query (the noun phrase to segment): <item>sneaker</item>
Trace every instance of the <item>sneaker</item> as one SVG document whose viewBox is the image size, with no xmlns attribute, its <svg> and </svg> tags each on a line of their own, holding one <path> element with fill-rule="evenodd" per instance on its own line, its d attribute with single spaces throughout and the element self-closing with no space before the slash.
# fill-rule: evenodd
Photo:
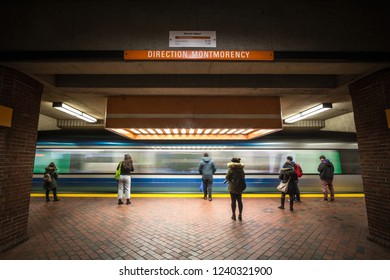
<svg viewBox="0 0 390 280">
<path fill-rule="evenodd" d="M 242 215 L 240 213 L 238 216 L 238 220 L 242 221 Z"/>
<path fill-rule="evenodd" d="M 236 215 L 234 213 L 231 217 L 232 220 L 236 220 Z"/>
<path fill-rule="evenodd" d="M 204 196 L 203 199 L 206 200 L 207 200 L 207 196 Z"/>
<path fill-rule="evenodd" d="M 50 202 L 50 199 L 48 198 L 46 198 L 46 202 Z"/>
<path fill-rule="evenodd" d="M 332 202 L 336 199 L 333 198 L 332 197 L 330 201 Z"/>
<path fill-rule="evenodd" d="M 210 201 L 212 201 L 212 198 L 207 199 Z"/>
<path fill-rule="evenodd" d="M 57 196 L 56 198 L 55 196 L 54 201 L 60 201 L 60 200 Z"/>
<path fill-rule="evenodd" d="M 118 205 L 124 204 L 123 203 L 123 201 L 122 200 L 118 200 Z"/>
<path fill-rule="evenodd" d="M 127 199 L 126 204 L 127 205 L 131 204 L 131 203 L 130 199 Z"/>
<path fill-rule="evenodd" d="M 325 198 L 322 200 L 327 201 L 328 201 L 328 198 Z"/>
</svg>

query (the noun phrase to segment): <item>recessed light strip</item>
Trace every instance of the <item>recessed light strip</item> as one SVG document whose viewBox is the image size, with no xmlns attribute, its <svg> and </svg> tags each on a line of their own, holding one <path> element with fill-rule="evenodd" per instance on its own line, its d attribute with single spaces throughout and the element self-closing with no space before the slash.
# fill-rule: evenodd
<svg viewBox="0 0 390 280">
<path fill-rule="evenodd" d="M 183 128 L 174 128 L 170 129 L 164 128 L 130 128 L 126 129 L 113 129 L 114 132 L 128 136 L 130 132 L 134 135 L 135 139 L 154 139 L 158 140 L 169 139 L 213 139 L 218 140 L 227 139 L 252 139 L 250 138 L 261 136 L 277 131 L 272 129 L 228 129 L 226 128 L 222 129 L 218 128 L 214 129 L 195 129 L 191 128 L 187 129 Z"/>
<path fill-rule="evenodd" d="M 306 118 L 313 115 L 317 114 L 332 108 L 332 103 L 324 103 L 319 105 L 318 105 L 306 110 L 299 113 L 290 117 L 285 119 L 285 123 L 293 123 Z"/>
<path fill-rule="evenodd" d="M 91 116 L 72 107 L 62 102 L 53 102 L 52 107 L 56 109 L 64 112 L 71 115 L 86 121 L 92 123 L 96 123 L 97 121 L 97 119 Z"/>
</svg>

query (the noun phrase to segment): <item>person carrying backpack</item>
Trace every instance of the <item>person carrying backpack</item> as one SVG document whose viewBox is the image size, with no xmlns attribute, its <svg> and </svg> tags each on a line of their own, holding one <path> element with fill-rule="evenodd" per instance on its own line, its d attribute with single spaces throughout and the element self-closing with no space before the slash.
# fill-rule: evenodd
<svg viewBox="0 0 390 280">
<path fill-rule="evenodd" d="M 322 161 L 318 167 L 319 174 L 322 186 L 322 189 L 324 197 L 324 201 L 328 201 L 328 193 L 330 193 L 330 200 L 331 202 L 335 200 L 334 195 L 334 188 L 333 184 L 334 172 L 334 168 L 333 164 L 324 156 L 322 155 L 318 158 Z"/>
<path fill-rule="evenodd" d="M 293 161 L 293 157 L 291 156 L 287 156 L 287 163 L 288 163 L 293 166 L 293 168 L 297 175 L 296 184 L 296 193 L 294 199 L 294 201 L 301 202 L 299 186 L 298 185 L 299 178 L 302 177 L 303 174 L 301 166 L 297 163 Z"/>
<path fill-rule="evenodd" d="M 51 189 L 53 191 L 54 201 L 58 201 L 60 200 L 57 196 L 57 189 L 58 185 L 57 182 L 58 178 L 58 174 L 56 166 L 54 162 L 50 162 L 48 166 L 45 168 L 44 179 L 44 183 L 43 188 L 45 189 L 46 193 L 46 202 L 50 202 L 49 194 Z"/>
<path fill-rule="evenodd" d="M 238 204 L 239 213 L 238 218 L 241 222 L 242 218 L 243 205 L 242 200 L 242 194 L 246 187 L 245 178 L 244 167 L 245 165 L 241 163 L 241 158 L 233 157 L 227 165 L 228 169 L 226 176 L 226 181 L 224 181 L 229 183 L 228 189 L 231 199 L 231 206 L 232 214 L 231 219 L 236 220 L 236 204 Z"/>
</svg>

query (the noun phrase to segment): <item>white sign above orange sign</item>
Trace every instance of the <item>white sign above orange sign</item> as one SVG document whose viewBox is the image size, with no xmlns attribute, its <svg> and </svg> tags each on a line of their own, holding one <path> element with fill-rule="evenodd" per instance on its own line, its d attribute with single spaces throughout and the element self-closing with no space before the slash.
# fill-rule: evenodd
<svg viewBox="0 0 390 280">
<path fill-rule="evenodd" d="M 274 51 L 263 51 L 241 50 L 172 50 L 124 50 L 124 60 L 195 60 L 232 61 L 274 61 Z"/>
<path fill-rule="evenodd" d="M 216 47 L 216 31 L 169 31 L 169 47 L 185 47 L 214 48 Z"/>
</svg>

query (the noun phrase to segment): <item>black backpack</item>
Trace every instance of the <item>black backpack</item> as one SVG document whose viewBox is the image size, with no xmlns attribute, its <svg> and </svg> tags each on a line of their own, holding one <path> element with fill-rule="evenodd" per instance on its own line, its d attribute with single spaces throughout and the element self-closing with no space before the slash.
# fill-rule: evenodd
<svg viewBox="0 0 390 280">
<path fill-rule="evenodd" d="M 242 191 L 244 191 L 246 188 L 246 182 L 244 173 L 236 173 L 233 180 L 233 184 L 237 190 Z"/>
</svg>

